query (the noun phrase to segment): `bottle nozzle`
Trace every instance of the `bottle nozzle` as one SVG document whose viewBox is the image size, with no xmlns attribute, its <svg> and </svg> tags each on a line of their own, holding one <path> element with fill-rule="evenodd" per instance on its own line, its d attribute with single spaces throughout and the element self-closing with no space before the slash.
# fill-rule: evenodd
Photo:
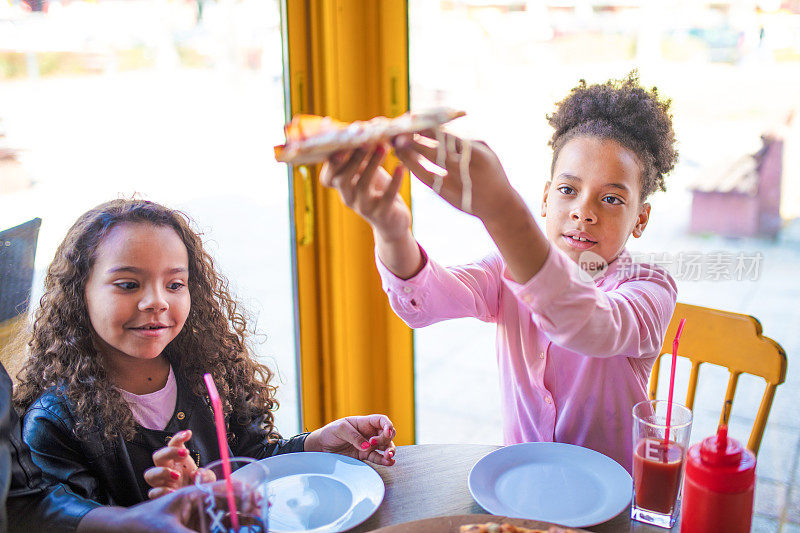
<svg viewBox="0 0 800 533">
<path fill-rule="evenodd" d="M 728 429 L 726 424 L 720 424 L 718 427 L 717 436 L 716 434 L 717 440 L 716 444 L 717 446 L 717 453 L 724 453 L 727 447 L 728 442 L 727 435 Z"/>
<path fill-rule="evenodd" d="M 703 462 L 710 465 L 722 466 L 723 465 L 731 466 L 739 463 L 742 453 L 741 445 L 734 439 L 728 438 L 728 428 L 726 424 L 720 424 L 716 434 L 703 440 L 700 452 Z"/>
</svg>

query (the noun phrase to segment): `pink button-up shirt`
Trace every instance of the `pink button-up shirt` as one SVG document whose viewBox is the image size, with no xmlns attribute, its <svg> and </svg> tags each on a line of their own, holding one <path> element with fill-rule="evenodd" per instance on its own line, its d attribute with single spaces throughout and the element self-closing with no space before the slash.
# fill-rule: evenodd
<svg viewBox="0 0 800 533">
<path fill-rule="evenodd" d="M 662 346 L 663 337 L 676 304 L 676 283 L 664 269 L 644 264 L 633 264 L 626 251 L 597 279 L 592 281 L 565 255 L 553 246 L 541 270 L 524 285 L 511 280 L 502 257 L 497 252 L 474 264 L 445 268 L 428 258 L 420 273 L 407 280 L 398 279 L 378 259 L 377 266 L 392 308 L 413 329 L 451 318 L 472 317 L 497 324 L 497 358 L 499 369 L 504 440 L 506 444 L 526 442 L 563 442 L 588 447 L 611 457 L 630 472 L 632 463 L 632 405 L 647 398 L 647 386 L 651 367 Z"/>
</svg>

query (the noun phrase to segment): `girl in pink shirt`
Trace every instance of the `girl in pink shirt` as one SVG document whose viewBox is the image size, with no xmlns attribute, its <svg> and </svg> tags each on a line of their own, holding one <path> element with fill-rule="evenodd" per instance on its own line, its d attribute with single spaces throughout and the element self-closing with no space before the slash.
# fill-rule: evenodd
<svg viewBox="0 0 800 533">
<path fill-rule="evenodd" d="M 625 79 L 589 86 L 582 80 L 547 118 L 555 130 L 551 142 L 554 151 L 550 179 L 545 186 L 541 209 L 546 224 L 540 229 L 519 194 L 512 188 L 496 155 L 486 144 L 435 132 L 393 139 L 394 148 L 403 165 L 455 207 L 481 219 L 499 251 L 469 265 L 445 268 L 427 256 L 412 235 L 410 211 L 398 193 L 404 169 L 400 165 L 391 177 L 379 166 L 388 150 L 385 146 L 367 147 L 331 157 L 321 172 L 322 183 L 338 190 L 344 202 L 373 226 L 378 268 L 392 308 L 410 327 L 421 327 L 449 318 L 472 317 L 496 323 L 504 442 L 565 442 L 598 450 L 631 470 L 631 408 L 645 398 L 650 371 L 676 304 L 676 285 L 668 273 L 654 266 L 633 263 L 624 246 L 629 236 L 640 237 L 648 222 L 650 206 L 645 199 L 658 188 L 664 190 L 664 177 L 678 160 L 668 101 L 660 101 L 656 89 L 644 90 L 634 72 Z"/>
</svg>

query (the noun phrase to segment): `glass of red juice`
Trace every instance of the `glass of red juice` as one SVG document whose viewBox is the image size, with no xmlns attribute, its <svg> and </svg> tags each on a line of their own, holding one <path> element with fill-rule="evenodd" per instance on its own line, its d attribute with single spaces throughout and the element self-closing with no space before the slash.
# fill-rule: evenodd
<svg viewBox="0 0 800 533">
<path fill-rule="evenodd" d="M 680 509 L 680 490 L 682 482 L 684 459 L 691 431 L 692 417 L 691 410 L 682 405 L 672 402 L 671 417 L 668 433 L 666 421 L 669 402 L 658 400 L 648 400 L 636 404 L 633 409 L 633 501 L 631 509 L 631 519 L 666 528 L 672 528 L 677 520 Z"/>
</svg>

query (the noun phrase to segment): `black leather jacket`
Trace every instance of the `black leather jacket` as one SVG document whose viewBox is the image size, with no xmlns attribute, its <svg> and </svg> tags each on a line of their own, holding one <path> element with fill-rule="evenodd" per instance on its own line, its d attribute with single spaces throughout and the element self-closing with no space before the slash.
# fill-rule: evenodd
<svg viewBox="0 0 800 533">
<path fill-rule="evenodd" d="M 165 445 L 174 433 L 190 428 L 194 434 L 186 445 L 197 464 L 203 466 L 220 458 L 212 410 L 207 400 L 194 394 L 176 372 L 178 391 L 175 412 L 163 431 L 147 429 L 137 425 L 137 431 L 133 441 L 126 441 L 121 436 L 108 440 L 99 429 L 86 437 L 78 438 L 73 431 L 75 420 L 68 402 L 54 390 L 46 392 L 24 414 L 24 439 L 31 449 L 34 461 L 46 474 L 63 483 L 80 496 L 107 505 L 130 506 L 146 500 L 149 487 L 144 480 L 143 474 L 146 469 L 153 466 L 152 453 Z M 245 456 L 259 459 L 277 454 L 303 451 L 306 433 L 287 440 L 268 440 L 268 435 L 256 421 L 246 426 L 230 421 L 228 431 L 230 456 Z"/>
<path fill-rule="evenodd" d="M 12 383 L 4 367 L 0 364 L 0 531 L 23 532 L 73 532 L 83 516 L 99 505 L 76 495 L 63 485 L 51 483 L 44 478 L 40 469 L 32 462 L 30 451 L 23 441 L 20 420 L 16 412 L 11 406 Z"/>
</svg>

